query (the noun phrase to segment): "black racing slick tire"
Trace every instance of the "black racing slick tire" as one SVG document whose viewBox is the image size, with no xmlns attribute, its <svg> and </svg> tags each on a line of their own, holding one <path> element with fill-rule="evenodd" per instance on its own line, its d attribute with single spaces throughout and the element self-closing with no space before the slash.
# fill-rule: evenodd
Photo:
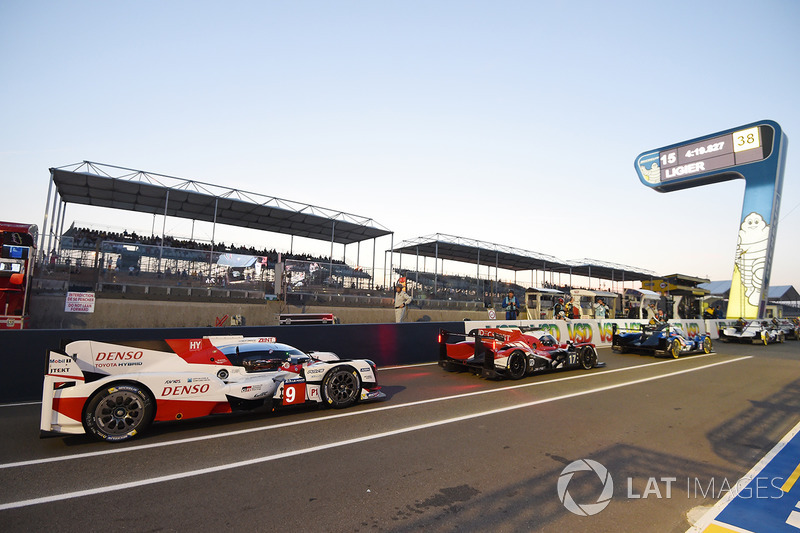
<svg viewBox="0 0 800 533">
<path fill-rule="evenodd" d="M 528 368 L 528 358 L 522 351 L 516 350 L 509 355 L 507 362 L 506 375 L 511 379 L 515 380 L 522 379 L 527 374 Z"/>
<path fill-rule="evenodd" d="M 361 391 L 361 380 L 357 371 L 351 367 L 343 366 L 339 366 L 330 370 L 325 376 L 322 383 L 322 397 L 324 402 L 328 405 L 337 409 L 349 407 L 356 403 L 360 397 Z"/>
<path fill-rule="evenodd" d="M 673 358 L 679 358 L 681 351 L 681 342 L 677 339 L 673 339 L 668 352 Z"/>
<path fill-rule="evenodd" d="M 139 434 L 147 428 L 153 420 L 155 412 L 154 400 L 146 389 L 138 385 L 130 383 L 108 385 L 94 394 L 87 403 L 83 415 L 83 422 L 84 428 L 88 434 L 98 439 L 110 442 L 119 442 L 127 440 Z"/>
<path fill-rule="evenodd" d="M 703 351 L 706 355 L 712 351 L 712 342 L 710 337 L 706 337 L 703 341 L 702 345 Z"/>
<path fill-rule="evenodd" d="M 584 346 L 581 350 L 579 354 L 579 360 L 581 367 L 587 370 L 594 368 L 597 362 L 597 353 L 589 346 Z"/>
</svg>

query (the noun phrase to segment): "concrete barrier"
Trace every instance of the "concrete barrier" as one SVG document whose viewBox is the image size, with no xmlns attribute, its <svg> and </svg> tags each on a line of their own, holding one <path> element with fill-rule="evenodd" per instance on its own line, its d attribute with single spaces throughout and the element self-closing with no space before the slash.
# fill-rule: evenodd
<svg viewBox="0 0 800 533">
<path fill-rule="evenodd" d="M 122 292 L 112 297 L 97 297 L 94 313 L 77 313 L 65 312 L 65 295 L 35 295 L 31 301 L 32 327 L 39 329 L 108 329 L 136 327 L 141 328 L 172 328 L 213 326 L 225 316 L 242 315 L 249 326 L 261 325 L 266 326 L 279 325 L 278 316 L 282 313 L 334 313 L 342 324 L 364 324 L 395 323 L 393 301 L 386 299 L 384 307 L 339 306 L 307 303 L 295 305 L 275 300 L 231 299 L 227 301 L 214 300 L 207 297 L 208 288 L 193 288 L 190 295 L 172 294 L 164 299 L 127 298 Z M 467 309 L 436 307 L 424 304 L 420 307 L 413 304 L 408 311 L 407 322 L 442 322 L 484 319 L 487 315 L 483 308 Z"/>
</svg>

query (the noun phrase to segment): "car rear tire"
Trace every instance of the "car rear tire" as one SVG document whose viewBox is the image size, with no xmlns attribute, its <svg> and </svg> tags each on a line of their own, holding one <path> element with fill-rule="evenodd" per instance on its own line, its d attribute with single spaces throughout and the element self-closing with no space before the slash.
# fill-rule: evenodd
<svg viewBox="0 0 800 533">
<path fill-rule="evenodd" d="M 579 355 L 581 367 L 587 370 L 594 368 L 597 362 L 597 355 L 595 351 L 589 346 L 584 346 L 581 350 Z"/>
<path fill-rule="evenodd" d="M 361 380 L 359 375 L 354 368 L 343 366 L 339 366 L 334 368 L 328 372 L 323 380 L 322 389 L 323 401 L 332 407 L 337 409 L 349 407 L 356 403 L 360 397 L 361 391 Z"/>
<path fill-rule="evenodd" d="M 146 389 L 136 384 L 126 383 L 108 385 L 94 394 L 86 405 L 83 417 L 83 424 L 86 432 L 96 438 L 111 442 L 119 442 L 127 440 L 139 434 L 147 428 L 153 420 L 155 412 L 154 401 Z"/>
<path fill-rule="evenodd" d="M 703 341 L 702 348 L 703 346 L 703 351 L 706 355 L 712 351 L 712 342 L 710 337 L 706 337 Z"/>
<path fill-rule="evenodd" d="M 674 338 L 670 346 L 669 353 L 674 358 L 679 358 L 681 351 L 681 344 L 679 340 Z"/>
<path fill-rule="evenodd" d="M 516 350 L 510 354 L 508 358 L 506 372 L 508 377 L 515 380 L 522 379 L 527 374 L 528 368 L 528 360 L 526 355 L 522 351 Z"/>
</svg>

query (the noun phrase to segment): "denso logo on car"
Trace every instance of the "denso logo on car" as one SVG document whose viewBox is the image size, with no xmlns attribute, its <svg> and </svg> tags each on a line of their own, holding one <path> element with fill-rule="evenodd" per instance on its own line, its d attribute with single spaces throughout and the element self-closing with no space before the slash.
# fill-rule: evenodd
<svg viewBox="0 0 800 533">
<path fill-rule="evenodd" d="M 143 357 L 143 351 L 128 351 L 126 352 L 97 352 L 95 359 L 97 361 L 107 361 L 130 360 L 134 359 L 137 360 Z"/>
<path fill-rule="evenodd" d="M 326 370 L 322 368 L 319 369 L 306 369 L 306 375 L 313 375 L 317 374 L 322 373 Z"/>
<path fill-rule="evenodd" d="M 207 392 L 210 388 L 210 384 L 205 384 L 203 385 L 175 386 L 176 387 L 166 386 L 162 391 L 162 396 L 178 396 L 200 394 Z"/>
</svg>

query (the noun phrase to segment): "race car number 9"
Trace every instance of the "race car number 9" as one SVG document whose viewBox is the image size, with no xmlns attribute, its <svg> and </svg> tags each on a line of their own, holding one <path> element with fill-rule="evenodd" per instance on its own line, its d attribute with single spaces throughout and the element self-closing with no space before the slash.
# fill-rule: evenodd
<svg viewBox="0 0 800 533">
<path fill-rule="evenodd" d="M 282 401 L 283 405 L 301 404 L 305 402 L 305 383 L 293 383 L 284 385 L 283 397 Z"/>
</svg>

